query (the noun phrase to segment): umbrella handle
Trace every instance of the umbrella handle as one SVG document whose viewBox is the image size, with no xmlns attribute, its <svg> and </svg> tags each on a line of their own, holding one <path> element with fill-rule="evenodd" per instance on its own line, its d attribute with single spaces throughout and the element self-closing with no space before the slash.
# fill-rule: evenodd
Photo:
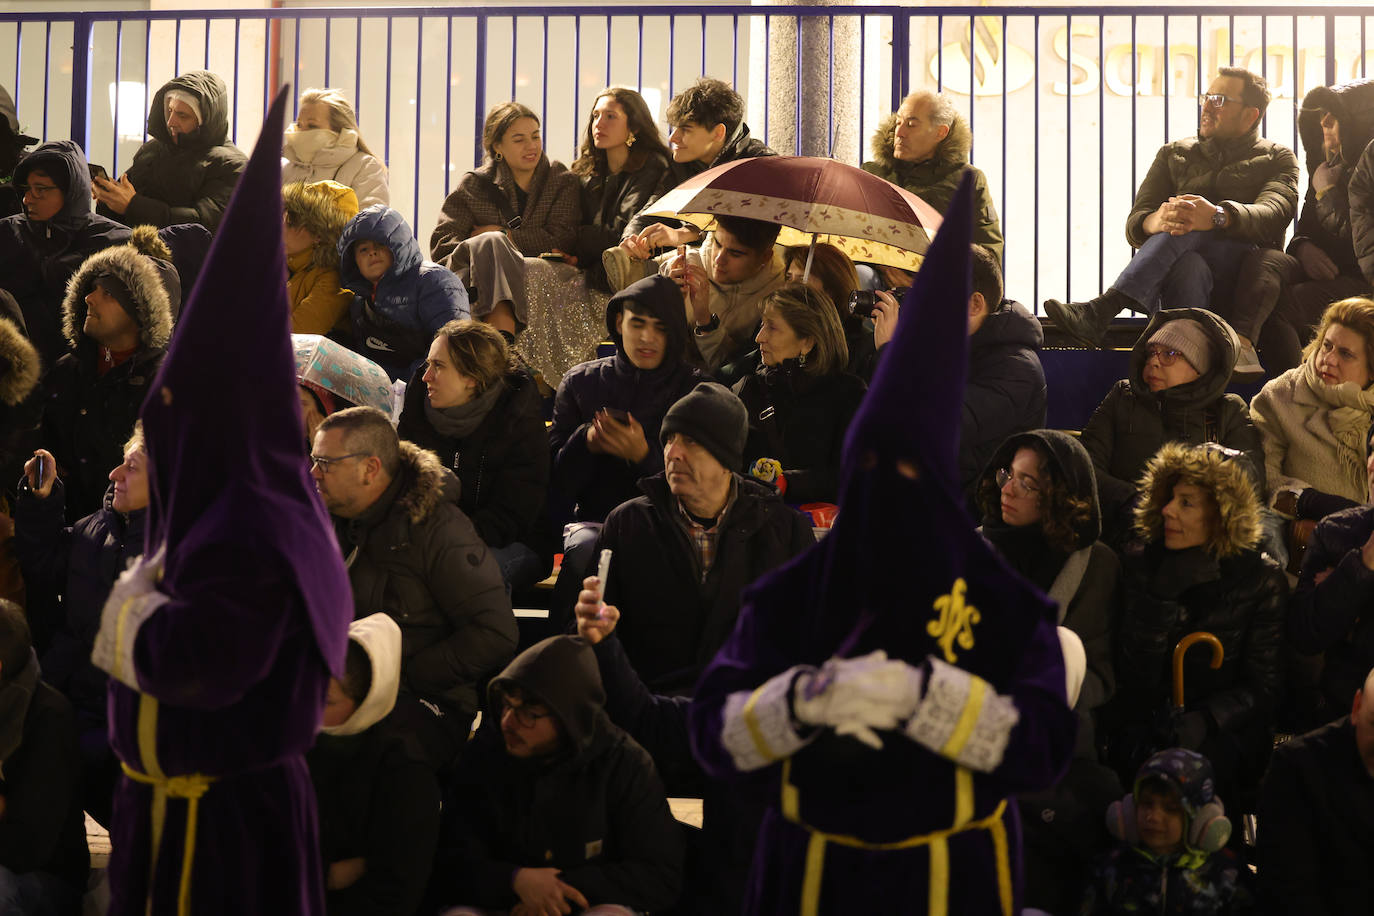
<svg viewBox="0 0 1374 916">
<path fill-rule="evenodd" d="M 818 233 L 812 233 L 811 240 L 809 247 L 802 280 L 804 284 L 809 282 L 815 249 L 817 244 Z"/>
<path fill-rule="evenodd" d="M 1214 634 L 1204 631 L 1196 631 L 1181 638 L 1174 648 L 1172 659 L 1173 683 L 1173 705 L 1180 710 L 1184 705 L 1183 663 L 1187 651 L 1194 645 L 1200 642 L 1207 643 L 1212 648 L 1210 667 L 1215 670 L 1221 666 L 1224 656 L 1224 649 L 1221 642 Z"/>
</svg>

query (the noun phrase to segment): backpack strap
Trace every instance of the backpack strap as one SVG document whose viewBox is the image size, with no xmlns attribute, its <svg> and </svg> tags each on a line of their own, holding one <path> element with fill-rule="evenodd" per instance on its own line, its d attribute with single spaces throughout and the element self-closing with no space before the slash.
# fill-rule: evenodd
<svg viewBox="0 0 1374 916">
<path fill-rule="evenodd" d="M 490 202 L 496 206 L 501 217 L 510 231 L 519 229 L 522 223 L 522 217 L 514 212 L 507 197 L 500 188 L 491 178 L 479 171 L 471 171 L 470 175 L 474 176 L 480 189 Z"/>
</svg>

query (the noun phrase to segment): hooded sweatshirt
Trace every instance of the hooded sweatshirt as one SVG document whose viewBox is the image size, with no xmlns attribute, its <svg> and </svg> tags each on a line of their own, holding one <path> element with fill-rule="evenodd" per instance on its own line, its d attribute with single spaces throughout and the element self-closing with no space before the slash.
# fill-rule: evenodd
<svg viewBox="0 0 1374 916">
<path fill-rule="evenodd" d="M 972 133 L 962 116 L 956 112 L 948 134 L 936 147 L 932 157 L 919 163 L 897 159 L 895 153 L 895 132 L 898 116 L 893 112 L 879 123 L 871 139 L 874 160 L 863 163 L 863 169 L 913 193 L 941 213 L 946 210 L 965 170 L 974 176 L 975 218 L 973 241 L 988 248 L 1000 262 L 1003 257 L 1003 236 L 998 215 L 983 171 L 969 164 L 969 156 L 972 145 Z"/>
<path fill-rule="evenodd" d="M 343 289 L 339 271 L 338 239 L 346 225 L 358 213 L 358 201 L 353 189 L 334 181 L 324 180 L 306 184 L 286 185 L 282 192 L 288 208 L 300 222 L 300 227 L 320 239 L 314 246 L 287 257 L 287 287 L 292 310 L 292 333 L 327 334 L 340 324 L 346 326 L 348 311 L 353 299 L 352 290 Z"/>
<path fill-rule="evenodd" d="M 447 823 L 435 869 L 447 902 L 507 909 L 519 901 L 511 886 L 514 871 L 526 867 L 560 868 L 559 879 L 581 891 L 590 905 L 619 904 L 635 910 L 662 911 L 673 904 L 681 890 L 683 843 L 650 756 L 630 737 L 610 722 L 603 709 L 605 698 L 593 650 L 578 636 L 555 636 L 536 644 L 517 657 L 490 685 L 487 719 L 463 756 L 456 779 L 463 810 Z M 546 757 L 522 758 L 508 754 L 502 736 L 503 696 L 515 688 L 526 702 L 544 705 L 552 716 L 560 739 L 559 747 Z"/>
<path fill-rule="evenodd" d="M 1211 441 L 1244 452 L 1262 492 L 1265 470 L 1263 446 L 1243 398 L 1226 392 L 1239 350 L 1239 341 L 1230 326 L 1216 314 L 1203 309 L 1166 309 L 1155 313 L 1132 349 L 1128 378 L 1117 381 L 1082 430 L 1081 441 L 1093 461 L 1104 512 L 1104 540 L 1119 545 L 1129 539 L 1130 511 L 1136 498 L 1138 479 L 1150 457 L 1167 441 L 1195 444 Z M 1194 320 L 1205 330 L 1213 352 L 1210 370 L 1195 380 L 1152 393 L 1143 379 L 1150 340 L 1157 330 L 1172 320 Z"/>
<path fill-rule="evenodd" d="M 676 284 L 668 278 L 655 276 L 636 282 L 609 300 L 606 310 L 606 328 L 617 349 L 617 354 L 577 365 L 564 375 L 556 393 L 550 439 L 552 445 L 554 509 L 559 519 L 572 518 L 583 521 L 603 521 L 612 508 L 641 494 L 636 481 L 663 470 L 662 448 L 657 447 L 660 425 L 669 407 L 707 377 L 695 365 L 699 359 L 682 306 L 682 296 Z M 605 408 L 625 410 L 642 426 L 649 447 L 644 459 L 634 466 L 614 456 L 590 452 L 585 439 L 597 411 Z M 636 312 L 661 320 L 668 336 L 661 364 L 652 370 L 639 370 L 624 352 L 624 342 L 616 323 L 631 300 L 637 304 Z"/>
<path fill-rule="evenodd" d="M 0 275 L 5 289 L 13 295 L 22 310 L 28 334 L 43 359 L 43 373 L 48 371 L 68 349 L 60 330 L 61 309 L 68 281 L 90 254 L 127 240 L 130 231 L 122 224 L 91 212 L 91 183 L 86 157 L 77 144 L 67 140 L 44 143 L 34 149 L 15 170 L 14 182 L 24 184 L 35 169 L 48 174 L 58 186 L 66 186 L 63 207 L 51 220 L 34 221 L 22 212 L 0 220 Z"/>
<path fill-rule="evenodd" d="M 1363 151 L 1374 136 L 1374 81 L 1366 79 L 1335 86 L 1320 86 L 1310 90 L 1304 98 L 1296 121 L 1304 152 L 1309 185 L 1287 250 L 1292 254 L 1302 241 L 1314 243 L 1334 261 L 1341 274 L 1374 277 L 1374 228 L 1368 216 L 1372 205 L 1370 163 L 1361 167 Z M 1328 111 L 1337 118 L 1341 137 L 1341 148 L 1329 158 L 1324 149 L 1321 121 Z M 1360 222 L 1359 258 L 1352 235 L 1352 223 Z M 1356 183 L 1352 177 L 1357 170 L 1364 172 L 1361 181 Z"/>
<path fill-rule="evenodd" d="M 338 241 L 340 275 L 344 286 L 355 295 L 350 310 L 358 352 L 374 360 L 396 379 L 408 379 L 426 354 L 434 333 L 450 320 L 471 317 L 467 291 L 455 274 L 440 265 L 425 259 L 409 226 L 399 212 L 379 204 L 359 212 L 345 227 Z M 393 263 L 375 285 L 364 278 L 358 269 L 353 248 L 363 239 L 384 244 L 392 251 Z"/>
<path fill-rule="evenodd" d="M 137 152 L 126 174 L 136 193 L 123 214 L 116 214 L 102 204 L 97 211 L 130 226 L 149 224 L 161 227 L 182 223 L 200 223 L 214 232 L 247 161 L 244 154 L 228 141 L 230 100 L 226 85 L 218 75 L 208 71 L 190 71 L 167 82 L 154 95 L 146 127 L 150 138 Z M 190 94 L 198 99 L 202 121 L 196 129 L 174 141 L 167 128 L 165 96 L 170 89 Z"/>
</svg>

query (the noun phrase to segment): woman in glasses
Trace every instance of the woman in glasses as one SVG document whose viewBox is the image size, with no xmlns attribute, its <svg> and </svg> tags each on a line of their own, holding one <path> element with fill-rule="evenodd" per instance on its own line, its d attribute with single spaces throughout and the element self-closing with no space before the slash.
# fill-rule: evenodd
<svg viewBox="0 0 1374 916">
<path fill-rule="evenodd" d="M 1214 313 L 1200 309 L 1175 309 L 1156 312 L 1132 350 L 1129 377 L 1116 383 L 1083 429 L 1081 440 L 1094 464 L 1104 519 L 1103 539 L 1118 548 L 1131 537 L 1132 512 L 1137 496 L 1136 483 L 1148 460 L 1167 442 L 1214 442 L 1245 452 L 1254 470 L 1256 485 L 1262 487 L 1264 463 L 1259 434 L 1252 423 L 1245 401 L 1237 395 L 1226 393 L 1239 352 L 1239 340 L 1228 324 Z"/>
</svg>

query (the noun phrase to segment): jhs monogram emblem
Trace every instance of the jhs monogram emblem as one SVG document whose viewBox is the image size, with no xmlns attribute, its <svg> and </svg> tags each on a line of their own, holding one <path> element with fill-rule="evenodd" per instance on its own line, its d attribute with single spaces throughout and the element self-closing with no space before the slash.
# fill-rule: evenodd
<svg viewBox="0 0 1374 916">
<path fill-rule="evenodd" d="M 966 581 L 959 577 L 954 583 L 950 593 L 936 599 L 932 605 L 939 615 L 938 619 L 930 621 L 927 625 L 927 633 L 935 638 L 943 651 L 947 663 L 954 664 L 958 658 L 954 648 L 955 642 L 962 649 L 973 649 L 974 643 L 973 626 L 980 622 L 981 614 L 973 605 L 965 603 L 964 598 L 967 588 Z"/>
</svg>

